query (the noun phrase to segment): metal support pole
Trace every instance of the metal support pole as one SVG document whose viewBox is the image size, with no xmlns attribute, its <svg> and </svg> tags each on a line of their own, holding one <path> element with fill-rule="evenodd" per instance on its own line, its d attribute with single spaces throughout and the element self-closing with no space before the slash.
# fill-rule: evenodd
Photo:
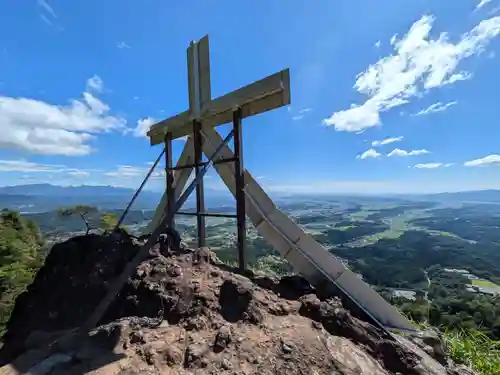
<svg viewBox="0 0 500 375">
<path fill-rule="evenodd" d="M 199 183 L 196 187 L 196 210 L 198 214 L 197 217 L 198 245 L 198 247 L 202 247 L 206 246 L 206 238 L 205 217 L 199 214 L 205 212 L 204 189 L 203 179 L 201 179 Z M 202 157 L 203 153 L 202 148 L 202 144 L 203 140 L 201 132 L 201 123 L 195 120 L 193 124 L 194 142 L 195 166 L 195 173 L 197 177 L 202 169 Z"/>
<path fill-rule="evenodd" d="M 175 204 L 175 198 L 174 179 L 172 167 L 173 164 L 172 159 L 172 133 L 166 133 L 165 142 L 165 161 L 166 183 L 167 205 L 167 210 L 172 210 Z M 171 219 L 167 224 L 168 227 L 173 228 L 175 227 L 175 220 L 174 215 L 171 215 Z"/>
<path fill-rule="evenodd" d="M 235 163 L 236 200 L 237 216 L 237 230 L 238 252 L 238 261 L 240 270 L 245 270 L 246 266 L 245 248 L 246 246 L 246 216 L 244 186 L 245 188 L 243 160 L 242 143 L 241 113 L 239 109 L 233 112 L 234 147 Z"/>
<path fill-rule="evenodd" d="M 129 203 L 114 227 L 114 232 L 118 229 L 125 219 L 130 209 L 140 193 L 149 179 L 154 170 L 160 161 L 165 151 L 165 148 L 158 157 L 153 165 L 152 165 L 145 178 L 136 192 Z"/>
</svg>

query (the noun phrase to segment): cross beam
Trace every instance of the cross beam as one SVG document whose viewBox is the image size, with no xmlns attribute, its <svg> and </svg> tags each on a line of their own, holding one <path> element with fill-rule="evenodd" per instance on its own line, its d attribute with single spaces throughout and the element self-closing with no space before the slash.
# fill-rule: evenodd
<svg viewBox="0 0 500 375">
<path fill-rule="evenodd" d="M 279 72 L 213 100 L 210 99 L 210 73 L 208 36 L 204 36 L 198 43 L 191 44 L 188 50 L 188 75 L 190 106 L 188 110 L 153 125 L 147 134 L 149 136 L 151 145 L 157 145 L 164 142 L 165 135 L 170 132 L 173 139 L 185 136 L 193 133 L 192 124 L 194 120 L 200 121 L 203 127 L 214 127 L 233 121 L 233 111 L 240 109 L 240 119 L 258 114 L 290 104 L 290 82 L 289 69 L 285 69 Z M 195 87 L 197 81 L 200 88 Z M 197 72 L 192 71 L 198 68 Z"/>
</svg>

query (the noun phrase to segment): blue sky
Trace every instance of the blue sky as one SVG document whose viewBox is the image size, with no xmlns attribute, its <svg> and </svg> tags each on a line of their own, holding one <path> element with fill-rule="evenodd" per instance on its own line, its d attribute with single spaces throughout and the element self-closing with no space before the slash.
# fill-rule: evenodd
<svg viewBox="0 0 500 375">
<path fill-rule="evenodd" d="M 97 184 L 138 187 L 149 165 L 161 151 L 159 147 L 150 147 L 144 132 L 146 125 L 182 112 L 188 107 L 186 51 L 189 41 L 210 35 L 212 97 L 219 96 L 286 68 L 290 68 L 292 105 L 244 120 L 245 165 L 269 192 L 367 193 L 451 191 L 500 187 L 500 107 L 497 93 L 500 80 L 500 0 L 433 1 L 429 0 L 260 1 L 232 1 L 88 0 L 84 1 L 38 0 L 19 2 L 0 0 L 0 185 L 47 182 L 66 185 Z M 160 170 L 147 188 L 160 190 L 164 183 Z M 212 170 L 206 184 L 214 189 L 223 187 Z M 174 157 L 180 154 L 184 141 L 174 141 Z"/>
</svg>

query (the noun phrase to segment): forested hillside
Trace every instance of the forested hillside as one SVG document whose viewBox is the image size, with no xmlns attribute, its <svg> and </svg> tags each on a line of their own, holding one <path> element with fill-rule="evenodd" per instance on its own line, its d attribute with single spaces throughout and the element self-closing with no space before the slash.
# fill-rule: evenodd
<svg viewBox="0 0 500 375">
<path fill-rule="evenodd" d="M 38 226 L 32 221 L 23 217 L 17 212 L 6 210 L 2 210 L 0 214 L 0 329 L 2 332 L 9 317 L 13 307 L 15 299 L 31 282 L 36 272 L 43 263 L 46 252 L 45 243 Z"/>
</svg>

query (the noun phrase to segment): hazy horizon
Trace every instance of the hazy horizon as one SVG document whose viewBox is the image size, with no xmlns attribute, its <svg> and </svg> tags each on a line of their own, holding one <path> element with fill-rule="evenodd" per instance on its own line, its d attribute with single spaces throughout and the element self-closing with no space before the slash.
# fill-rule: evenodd
<svg viewBox="0 0 500 375">
<path fill-rule="evenodd" d="M 304 186 L 297 186 L 300 188 L 295 191 L 288 186 L 287 185 L 287 190 L 280 190 L 266 189 L 271 195 L 288 196 L 347 196 L 351 195 L 362 196 L 397 196 L 420 195 L 451 193 L 475 192 L 488 191 L 500 191 L 500 188 L 481 188 L 471 189 L 449 190 L 434 191 L 426 192 L 394 192 L 344 191 L 332 191 L 314 190 L 310 191 L 304 190 L 299 190 Z M 59 187 L 75 188 L 82 187 L 93 187 L 100 188 L 104 187 L 111 188 L 121 188 L 135 191 L 137 188 L 126 186 L 82 184 L 65 185 L 46 183 L 41 183 L 35 183 L 8 185 L 0 185 L 0 189 L 5 188 L 14 188 L 18 186 L 28 186 L 45 185 Z M 216 188 L 210 187 L 205 187 L 206 195 L 217 194 L 227 195 L 231 198 L 231 194 L 227 188 L 220 187 Z M 145 188 L 142 190 L 147 192 L 160 194 L 164 191 L 160 189 L 151 189 Z M 191 195 L 195 195 L 194 191 Z"/>
</svg>

